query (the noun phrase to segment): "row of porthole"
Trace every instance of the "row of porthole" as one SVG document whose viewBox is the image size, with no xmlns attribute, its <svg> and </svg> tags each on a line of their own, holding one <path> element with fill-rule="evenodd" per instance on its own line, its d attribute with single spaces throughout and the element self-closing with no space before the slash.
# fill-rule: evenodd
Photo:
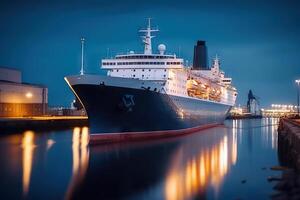
<svg viewBox="0 0 300 200">
<path fill-rule="evenodd" d="M 135 73 L 134 75 L 133 73 L 132 77 L 136 77 Z M 166 75 L 163 75 L 163 77 L 166 77 Z M 144 75 L 141 76 L 144 77 Z M 147 78 L 148 78 L 148 77 L 147 76 Z"/>
<path fill-rule="evenodd" d="M 116 62 L 118 63 L 112 62 L 114 63 L 107 62 L 103 62 L 102 64 L 103 66 L 110 65 L 165 65 L 165 62 Z"/>
<path fill-rule="evenodd" d="M 166 89 L 167 93 L 169 91 L 173 93 L 181 94 L 183 94 L 181 93 L 180 92 L 176 90 Z M 184 95 L 185 93 L 186 92 L 183 93 Z"/>
<path fill-rule="evenodd" d="M 123 56 L 125 55 L 119 55 L 121 56 L 116 56 L 116 59 L 125 59 L 123 58 L 128 59 L 162 59 L 171 58 L 175 58 L 175 56 L 171 55 L 172 56 L 164 55 L 158 55 L 160 56 L 156 55 L 129 55 Z"/>
<path fill-rule="evenodd" d="M 133 69 L 131 70 L 135 72 L 136 70 L 137 69 Z M 116 69 L 116 72 L 119 72 L 119 69 Z M 142 69 L 143 73 L 145 70 L 146 69 Z M 148 69 L 149 73 L 151 70 L 152 69 Z M 168 70 L 164 69 L 164 73 L 165 72 Z M 114 69 L 110 70 L 113 72 L 114 72 Z M 123 70 L 124 72 L 128 70 Z"/>
</svg>

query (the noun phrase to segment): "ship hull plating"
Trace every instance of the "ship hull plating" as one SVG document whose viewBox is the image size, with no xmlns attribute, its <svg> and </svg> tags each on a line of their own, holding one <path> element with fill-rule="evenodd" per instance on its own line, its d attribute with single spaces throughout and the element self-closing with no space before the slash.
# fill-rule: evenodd
<svg viewBox="0 0 300 200">
<path fill-rule="evenodd" d="M 219 124 L 223 122 L 231 106 L 202 100 L 173 96 L 145 89 L 140 89 L 102 85 L 86 84 L 76 84 L 71 86 L 73 90 L 80 99 L 84 106 L 87 112 L 89 120 L 91 134 L 134 132 L 142 132 L 182 130 L 195 127 L 199 127 L 210 124 Z"/>
</svg>

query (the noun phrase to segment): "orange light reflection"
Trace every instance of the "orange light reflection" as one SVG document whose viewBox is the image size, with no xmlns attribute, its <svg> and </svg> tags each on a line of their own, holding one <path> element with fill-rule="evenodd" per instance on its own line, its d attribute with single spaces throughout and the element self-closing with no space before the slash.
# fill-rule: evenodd
<svg viewBox="0 0 300 200">
<path fill-rule="evenodd" d="M 35 148 L 34 141 L 34 132 L 32 131 L 25 131 L 22 140 L 23 159 L 22 166 L 23 164 L 23 175 L 22 179 L 23 187 L 23 195 L 25 196 L 28 194 L 30 182 L 31 173 L 32 167 L 33 156 L 34 146 Z"/>
<path fill-rule="evenodd" d="M 68 188 L 65 198 L 66 199 L 70 199 L 71 195 L 77 184 L 79 184 L 84 177 L 85 174 L 88 167 L 89 155 L 88 143 L 89 139 L 89 132 L 88 127 L 78 128 L 80 127 L 76 127 L 73 129 L 72 146 L 73 164 L 72 171 L 72 175 Z"/>
<path fill-rule="evenodd" d="M 190 199 L 204 192 L 207 185 L 211 185 L 216 193 L 218 193 L 219 188 L 223 181 L 226 174 L 228 173 L 230 166 L 235 164 L 237 159 L 237 144 L 236 135 L 232 134 L 233 138 L 229 140 L 227 135 L 223 136 L 219 143 L 215 145 L 210 148 L 202 148 L 200 152 L 194 156 L 187 160 L 185 160 L 180 151 L 176 153 L 169 172 L 167 175 L 165 186 L 165 196 L 167 200 L 171 200 Z M 184 161 L 182 166 L 179 161 Z"/>
</svg>

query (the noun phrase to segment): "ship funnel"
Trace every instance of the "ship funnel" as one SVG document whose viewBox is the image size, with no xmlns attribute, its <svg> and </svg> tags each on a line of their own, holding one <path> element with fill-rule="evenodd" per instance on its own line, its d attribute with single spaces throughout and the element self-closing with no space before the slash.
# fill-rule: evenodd
<svg viewBox="0 0 300 200">
<path fill-rule="evenodd" d="M 193 65 L 192 69 L 197 70 L 208 70 L 209 68 L 207 64 L 207 48 L 205 42 L 205 41 L 198 40 L 196 45 L 194 46 L 194 50 Z"/>
</svg>

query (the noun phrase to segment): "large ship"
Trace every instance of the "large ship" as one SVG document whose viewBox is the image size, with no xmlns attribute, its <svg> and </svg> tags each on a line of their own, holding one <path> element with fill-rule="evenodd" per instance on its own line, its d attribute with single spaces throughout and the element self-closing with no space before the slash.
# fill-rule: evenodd
<svg viewBox="0 0 300 200">
<path fill-rule="evenodd" d="M 83 61 L 80 75 L 66 76 L 65 80 L 84 107 L 88 115 L 90 130 L 90 141 L 113 140 L 169 136 L 192 132 L 210 126 L 223 123 L 224 119 L 236 100 L 237 92 L 231 83 L 231 78 L 225 77 L 224 72 L 220 70 L 220 63 L 218 57 L 214 59 L 211 67 L 208 66 L 207 55 L 207 51 L 205 41 L 198 41 L 194 48 L 193 66 L 189 66 L 187 62 L 173 54 L 166 54 L 166 45 L 162 44 L 158 45 L 157 53 L 153 53 L 151 41 L 153 37 L 152 33 L 158 31 L 158 29 L 152 29 L 149 18 L 147 28 L 141 30 L 144 47 L 144 53 L 136 53 L 133 51 L 110 58 L 102 59 L 100 64 L 102 69 L 107 71 L 107 75 L 97 75 L 85 74 L 83 70 Z"/>
</svg>

